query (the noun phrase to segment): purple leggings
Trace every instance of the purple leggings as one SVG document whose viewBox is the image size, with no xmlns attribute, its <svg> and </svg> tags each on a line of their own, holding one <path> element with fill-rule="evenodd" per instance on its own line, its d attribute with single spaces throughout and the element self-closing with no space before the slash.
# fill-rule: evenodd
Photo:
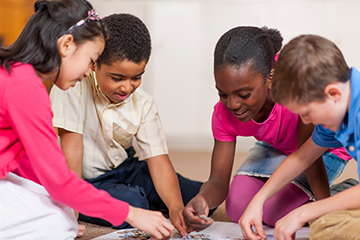
<svg viewBox="0 0 360 240">
<path fill-rule="evenodd" d="M 234 178 L 230 186 L 229 193 L 226 202 L 226 211 L 228 215 L 234 222 L 238 222 L 238 221 L 253 197 L 266 182 L 267 178 L 255 177 L 243 175 L 236 175 Z M 263 222 L 267 225 L 274 227 L 276 222 L 277 221 L 291 211 L 310 201 L 308 195 L 295 185 L 290 183 L 277 193 L 264 204 L 263 211 Z"/>
</svg>

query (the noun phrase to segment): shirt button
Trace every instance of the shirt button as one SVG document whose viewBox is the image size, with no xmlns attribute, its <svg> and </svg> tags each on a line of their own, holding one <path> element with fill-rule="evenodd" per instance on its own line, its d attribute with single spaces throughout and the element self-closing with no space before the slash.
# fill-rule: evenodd
<svg viewBox="0 0 360 240">
<path fill-rule="evenodd" d="M 106 132 L 109 132 L 110 128 L 108 127 L 106 127 L 105 131 L 106 129 Z"/>
<path fill-rule="evenodd" d="M 349 151 L 353 152 L 355 150 L 354 146 L 349 146 L 348 150 L 349 148 Z"/>
<path fill-rule="evenodd" d="M 113 147 L 114 146 L 112 142 L 110 142 L 109 145 L 111 147 Z"/>
<path fill-rule="evenodd" d="M 119 160 L 119 156 L 116 156 L 115 159 L 118 160 Z"/>
</svg>

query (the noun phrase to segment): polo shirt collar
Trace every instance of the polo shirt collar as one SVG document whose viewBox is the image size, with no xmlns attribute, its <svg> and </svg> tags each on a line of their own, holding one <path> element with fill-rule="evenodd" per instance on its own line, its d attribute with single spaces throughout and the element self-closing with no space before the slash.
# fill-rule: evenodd
<svg viewBox="0 0 360 240">
<path fill-rule="evenodd" d="M 355 68 L 351 68 L 352 74 L 351 72 L 350 87 L 350 102 L 348 114 L 347 129 L 348 127 L 348 134 L 354 134 L 356 121 L 356 114 L 360 112 L 360 100 L 359 102 L 360 96 L 360 73 Z"/>
</svg>

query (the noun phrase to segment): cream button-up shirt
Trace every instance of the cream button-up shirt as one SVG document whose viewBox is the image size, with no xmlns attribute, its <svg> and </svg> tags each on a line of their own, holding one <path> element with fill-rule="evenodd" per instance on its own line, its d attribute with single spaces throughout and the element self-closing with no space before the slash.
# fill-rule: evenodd
<svg viewBox="0 0 360 240">
<path fill-rule="evenodd" d="M 88 179 L 95 178 L 120 165 L 127 157 L 126 149 L 133 145 L 136 150 L 141 160 L 168 153 L 167 145 L 158 112 L 158 108 L 150 95 L 139 88 L 126 99 L 122 102 L 117 104 L 112 104 L 100 90 L 94 72 L 89 77 L 85 78 L 74 87 L 64 91 L 55 86 L 51 90 L 50 95 L 53 113 L 54 113 L 53 124 L 55 128 L 62 128 L 72 132 L 75 132 L 83 135 L 84 150 L 83 163 L 83 178 Z"/>
</svg>

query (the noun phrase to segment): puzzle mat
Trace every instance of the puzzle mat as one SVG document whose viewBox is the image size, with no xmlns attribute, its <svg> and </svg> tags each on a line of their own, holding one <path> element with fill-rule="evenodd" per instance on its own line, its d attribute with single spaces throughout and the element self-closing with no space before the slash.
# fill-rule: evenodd
<svg viewBox="0 0 360 240">
<path fill-rule="evenodd" d="M 217 239 L 226 240 L 240 240 L 244 239 L 241 232 L 239 225 L 237 223 L 229 222 L 221 222 L 215 221 L 210 227 L 202 231 L 198 232 L 194 232 L 190 233 L 190 239 L 204 239 L 213 240 Z M 98 237 L 92 240 L 109 240 L 130 239 L 147 239 L 146 236 L 140 237 L 128 238 L 124 238 L 124 232 L 131 230 L 130 228 L 126 230 L 121 230 L 113 232 L 109 234 Z M 309 230 L 306 226 L 297 231 L 296 236 L 296 240 L 309 240 Z M 268 227 L 263 225 L 266 236 L 267 234 L 269 240 L 274 240 L 273 235 L 272 237 L 273 232 L 273 228 Z M 186 239 L 184 238 L 174 237 L 176 238 L 171 239 Z"/>
</svg>

